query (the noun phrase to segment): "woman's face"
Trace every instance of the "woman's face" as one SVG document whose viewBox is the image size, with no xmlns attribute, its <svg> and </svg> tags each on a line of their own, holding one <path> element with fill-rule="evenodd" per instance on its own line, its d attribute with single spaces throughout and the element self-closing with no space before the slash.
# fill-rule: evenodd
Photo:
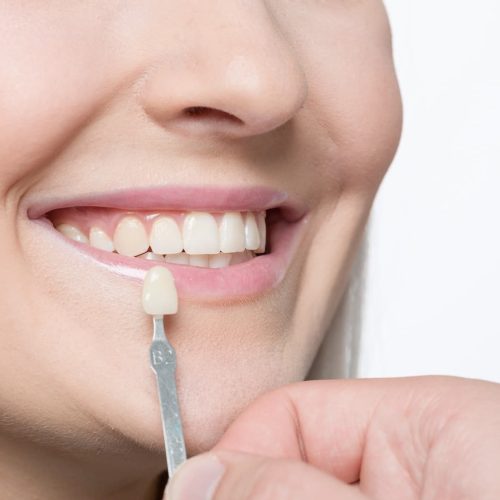
<svg viewBox="0 0 500 500">
<path fill-rule="evenodd" d="M 401 130 L 401 101 L 392 61 L 390 31 L 381 0 L 196 0 L 28 1 L 12 0 L 1 3 L 0 61 L 0 251 L 2 256 L 0 310 L 0 405 L 13 432 L 35 435 L 38 442 L 76 450 L 100 448 L 100 454 L 126 450 L 128 458 L 141 455 L 145 467 L 163 467 L 163 443 L 155 379 L 148 360 L 153 325 L 140 306 L 141 288 L 145 270 L 158 262 L 139 257 L 150 248 L 168 256 L 180 295 L 178 315 L 165 318 L 167 335 L 177 350 L 179 395 L 189 455 L 210 447 L 235 415 L 261 392 L 305 377 L 334 313 L 376 189 L 395 153 Z M 263 213 L 267 213 L 267 248 L 263 248 Z"/>
</svg>

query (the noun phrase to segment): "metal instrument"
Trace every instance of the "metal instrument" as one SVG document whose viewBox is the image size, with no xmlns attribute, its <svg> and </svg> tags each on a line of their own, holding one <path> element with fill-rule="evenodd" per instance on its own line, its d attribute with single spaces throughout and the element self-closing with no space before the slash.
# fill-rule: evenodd
<svg viewBox="0 0 500 500">
<path fill-rule="evenodd" d="M 160 404 L 168 473 L 171 478 L 175 471 L 186 459 L 186 451 L 179 408 L 175 376 L 176 368 L 176 353 L 166 336 L 164 329 L 163 316 L 153 316 L 153 339 L 150 349 L 150 364 L 156 375 L 158 392 Z"/>
</svg>

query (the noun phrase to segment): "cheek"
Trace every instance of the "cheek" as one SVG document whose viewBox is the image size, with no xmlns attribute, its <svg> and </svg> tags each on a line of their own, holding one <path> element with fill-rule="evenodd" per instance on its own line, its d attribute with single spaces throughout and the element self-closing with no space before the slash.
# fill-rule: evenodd
<svg viewBox="0 0 500 500">
<path fill-rule="evenodd" d="M 340 70 L 343 74 L 342 78 L 337 78 L 335 85 L 326 92 L 326 77 L 322 80 L 325 86 L 323 90 L 324 94 L 330 94 L 330 99 L 325 98 L 326 103 L 321 111 L 331 136 L 337 145 L 336 158 L 338 169 L 337 174 L 341 179 L 344 191 L 352 190 L 373 195 L 392 161 L 400 140 L 402 124 L 402 107 L 398 84 L 391 61 L 388 56 L 386 60 L 374 60 L 372 65 L 363 64 L 360 60 L 356 70 L 351 72 Z"/>
<path fill-rule="evenodd" d="M 383 6 L 377 2 L 361 7 L 347 18 L 339 13 L 324 20 L 318 20 L 308 29 L 316 35 L 299 46 L 304 68 L 308 76 L 309 100 L 307 104 L 312 119 L 315 123 L 318 142 L 323 141 L 322 157 L 316 163 L 318 176 L 325 187 L 335 185 L 341 189 L 364 194 L 367 199 L 373 195 L 393 158 L 400 140 L 402 124 L 402 105 L 400 92 L 393 63 L 390 30 Z M 325 178 L 331 178 L 332 183 L 325 183 Z"/>
<path fill-rule="evenodd" d="M 106 21 L 90 11 L 63 4 L 57 9 L 34 5 L 28 10 L 24 2 L 3 2 L 0 6 L 0 17 L 3 26 L 0 32 L 0 59 L 2 66 L 2 77 L 0 83 L 0 170 L 0 190 L 5 192 L 20 179 L 40 169 L 51 160 L 78 129 L 82 127 L 90 115 L 95 112 L 111 90 L 109 76 L 115 68 L 111 67 L 109 55 L 104 48 L 107 30 Z"/>
</svg>

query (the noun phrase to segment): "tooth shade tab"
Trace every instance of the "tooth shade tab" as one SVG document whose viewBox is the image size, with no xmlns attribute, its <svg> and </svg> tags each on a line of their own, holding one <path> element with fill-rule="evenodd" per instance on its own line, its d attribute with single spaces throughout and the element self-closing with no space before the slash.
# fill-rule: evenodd
<svg viewBox="0 0 500 500">
<path fill-rule="evenodd" d="M 177 313 L 178 307 L 178 298 L 174 280 L 172 273 L 165 266 L 155 266 L 149 270 L 146 274 L 143 285 L 142 298 L 142 302 L 143 308 L 146 314 L 155 315 L 165 315 Z"/>
</svg>

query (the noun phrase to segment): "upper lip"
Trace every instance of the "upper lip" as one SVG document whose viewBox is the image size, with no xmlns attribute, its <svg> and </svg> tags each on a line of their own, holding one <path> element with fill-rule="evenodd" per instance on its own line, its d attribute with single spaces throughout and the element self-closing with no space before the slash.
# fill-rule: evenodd
<svg viewBox="0 0 500 500">
<path fill-rule="evenodd" d="M 142 187 L 97 193 L 91 193 L 69 198 L 52 198 L 35 203 L 28 208 L 27 212 L 29 219 L 36 219 L 55 209 L 79 206 L 115 208 L 129 210 L 193 210 L 216 211 L 260 211 L 279 207 L 284 218 L 289 221 L 295 221 L 301 218 L 306 212 L 306 207 L 296 199 L 292 199 L 286 192 L 266 187 L 256 187 L 197 186 L 171 185 L 165 186 Z"/>
</svg>

